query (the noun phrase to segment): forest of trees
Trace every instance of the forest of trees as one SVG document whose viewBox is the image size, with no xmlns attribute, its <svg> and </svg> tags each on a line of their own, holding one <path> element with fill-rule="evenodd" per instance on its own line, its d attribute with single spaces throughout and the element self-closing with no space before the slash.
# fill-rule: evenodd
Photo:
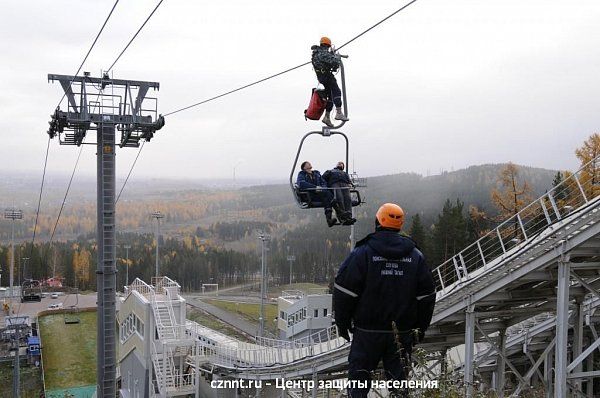
<svg viewBox="0 0 600 398">
<path fill-rule="evenodd" d="M 349 250 L 349 227 L 327 228 L 322 212 L 300 210 L 293 205 L 287 187 L 272 185 L 231 191 L 171 193 L 172 198 L 152 199 L 131 212 L 133 201 L 120 205 L 126 215 L 119 218 L 118 246 L 117 250 L 118 286 L 125 285 L 126 263 L 124 245 L 129 245 L 129 282 L 138 277 L 149 281 L 154 274 L 155 244 L 154 235 L 142 231 L 152 231 L 148 213 L 160 205 L 168 209 L 160 245 L 161 273 L 175 279 L 187 290 L 199 290 L 202 283 L 237 284 L 257 279 L 260 265 L 259 232 L 268 232 L 272 238 L 268 244 L 268 267 L 271 276 L 276 283 L 288 283 L 290 270 L 287 255 L 294 254 L 293 277 L 296 282 L 329 282 Z M 374 230 L 373 216 L 379 204 L 385 201 L 397 201 L 408 213 L 404 232 L 412 237 L 424 253 L 430 266 L 437 266 L 517 212 L 532 200 L 571 176 L 569 171 L 552 172 L 509 164 L 499 166 L 480 166 L 429 178 L 409 174 L 373 178 L 365 192 L 367 203 L 359 208 L 356 232 L 358 240 Z M 15 251 L 16 277 L 46 278 L 54 275 L 64 277 L 66 285 L 85 290 L 95 290 L 96 250 L 95 235 L 90 225 L 95 214 L 81 203 L 83 218 L 72 214 L 61 222 L 61 228 L 73 227 L 70 232 L 81 232 L 77 238 L 57 240 L 51 244 L 40 238 L 33 247 L 28 239 L 17 241 Z M 583 188 L 590 197 L 596 196 L 600 180 L 599 167 L 592 161 L 600 152 L 600 136 L 594 134 L 575 152 L 582 165 L 587 165 L 580 175 Z M 2 234 L 5 244 L 0 247 L 0 269 L 3 287 L 8 285 L 9 251 L 7 245 L 7 224 L 5 220 Z M 564 187 L 554 198 L 568 204 L 569 197 L 577 193 L 574 188 Z M 25 237 L 32 233 L 20 223 L 17 236 Z"/>
</svg>

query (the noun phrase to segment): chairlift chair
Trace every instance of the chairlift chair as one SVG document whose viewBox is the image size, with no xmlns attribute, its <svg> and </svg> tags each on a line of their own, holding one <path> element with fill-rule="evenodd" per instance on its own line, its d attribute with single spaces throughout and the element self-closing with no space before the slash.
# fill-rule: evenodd
<svg viewBox="0 0 600 398">
<path fill-rule="evenodd" d="M 349 150 L 349 141 L 347 136 L 343 132 L 332 131 L 325 126 L 322 131 L 312 131 L 304 135 L 300 143 L 294 163 L 292 167 L 289 180 L 292 193 L 298 206 L 302 209 L 318 208 L 322 208 L 324 207 L 323 203 L 311 197 L 309 190 L 301 190 L 295 182 L 294 178 L 298 171 L 298 163 L 303 144 L 308 137 L 315 134 L 321 135 L 324 137 L 329 137 L 333 135 L 341 135 L 345 140 L 346 155 L 345 160 L 346 167 L 348 168 Z M 360 206 L 363 202 L 360 193 L 355 187 L 349 187 L 353 207 Z M 321 188 L 324 189 L 335 189 L 333 188 Z"/>
</svg>

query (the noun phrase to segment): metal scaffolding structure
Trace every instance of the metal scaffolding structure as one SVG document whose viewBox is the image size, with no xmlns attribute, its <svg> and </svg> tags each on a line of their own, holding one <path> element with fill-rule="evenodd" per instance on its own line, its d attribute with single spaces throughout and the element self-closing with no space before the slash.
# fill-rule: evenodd
<svg viewBox="0 0 600 398">
<path fill-rule="evenodd" d="M 600 223 L 600 192 L 594 184 L 593 172 L 588 164 L 483 237 L 434 270 L 438 292 L 432 324 L 421 347 L 429 353 L 426 366 L 419 370 L 424 377 L 437 378 L 447 369 L 457 371 L 461 375 L 464 396 L 473 398 L 479 389 L 495 390 L 497 397 L 518 397 L 531 387 L 543 387 L 547 398 L 594 397 L 593 379 L 600 377 L 600 371 L 593 368 L 594 352 L 600 348 L 597 326 L 600 321 Z M 311 380 L 318 378 L 342 377 L 347 364 L 349 345 L 333 333 L 321 343 L 303 344 L 275 342 L 271 344 L 247 347 L 231 343 L 208 347 L 205 355 L 209 364 L 219 370 L 224 377 L 255 380 L 273 380 L 277 377 Z M 450 352 L 464 346 L 464 362 L 449 367 L 447 360 Z"/>
<path fill-rule="evenodd" d="M 164 126 L 164 118 L 157 113 L 157 99 L 146 96 L 149 89 L 159 90 L 159 83 L 152 82 L 112 79 L 106 74 L 100 78 L 91 77 L 86 71 L 83 76 L 48 75 L 48 81 L 58 81 L 63 88 L 68 104 L 66 112 L 57 108 L 51 117 L 48 133 L 52 139 L 57 136 L 61 145 L 83 145 L 88 130 L 96 130 L 97 164 L 97 243 L 98 247 L 97 276 L 98 307 L 97 350 L 97 397 L 114 398 L 116 395 L 116 327 L 115 323 L 116 289 L 116 241 L 115 187 L 116 147 L 138 147 L 142 139 L 148 141 L 152 138 L 155 132 Z M 118 130 L 121 134 L 118 144 L 116 134 Z"/>
</svg>

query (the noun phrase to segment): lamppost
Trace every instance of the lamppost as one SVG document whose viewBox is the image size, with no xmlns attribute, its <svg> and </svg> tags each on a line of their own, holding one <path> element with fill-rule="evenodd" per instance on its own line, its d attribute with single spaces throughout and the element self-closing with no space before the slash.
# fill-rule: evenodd
<svg viewBox="0 0 600 398">
<path fill-rule="evenodd" d="M 11 228 L 11 250 L 10 273 L 10 304 L 12 309 L 12 300 L 14 292 L 13 293 L 14 270 L 14 221 L 18 219 L 23 219 L 23 214 L 22 210 L 10 209 L 6 209 L 4 213 L 4 219 L 12 219 Z"/>
<path fill-rule="evenodd" d="M 124 245 L 123 247 L 125 248 L 126 252 L 126 281 L 125 285 L 128 286 L 129 286 L 129 276 L 128 278 L 129 263 L 128 259 L 129 257 L 128 253 L 131 246 L 129 245 Z"/>
<path fill-rule="evenodd" d="M 151 214 L 151 217 L 156 219 L 157 223 L 155 232 L 156 244 L 156 258 L 155 273 L 156 278 L 160 277 L 159 276 L 159 246 L 160 224 L 160 219 L 164 218 L 165 217 L 160 211 L 156 211 Z"/>
<path fill-rule="evenodd" d="M 233 180 L 234 188 L 236 185 L 236 170 L 239 165 L 245 161 L 242 159 L 240 160 L 238 160 L 233 167 Z"/>
<path fill-rule="evenodd" d="M 265 243 L 269 242 L 270 236 L 264 233 L 260 233 L 258 238 L 261 242 L 261 302 L 260 306 L 259 327 L 259 338 L 264 336 L 264 304 L 266 294 L 267 286 L 267 282 L 266 278 L 267 272 L 266 252 Z"/>
<path fill-rule="evenodd" d="M 26 267 L 27 261 L 31 258 L 27 257 L 23 257 L 22 259 L 23 263 L 22 268 L 22 272 L 19 273 L 19 285 L 22 286 L 21 279 L 21 274 L 22 276 L 23 281 L 27 279 L 26 272 Z"/>
<path fill-rule="evenodd" d="M 288 260 L 290 264 L 290 268 L 289 283 L 291 286 L 292 282 L 292 263 L 296 260 L 295 255 L 289 255 L 289 245 L 288 247 L 288 251 L 287 260 Z"/>
</svg>

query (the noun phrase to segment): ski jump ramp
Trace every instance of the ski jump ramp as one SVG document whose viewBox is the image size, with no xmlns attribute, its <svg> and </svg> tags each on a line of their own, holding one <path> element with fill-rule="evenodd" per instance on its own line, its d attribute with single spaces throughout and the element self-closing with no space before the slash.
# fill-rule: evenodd
<svg viewBox="0 0 600 398">
<path fill-rule="evenodd" d="M 517 396 L 532 385 L 544 385 L 547 397 L 593 396 L 593 379 L 600 376 L 592 367 L 594 351 L 600 347 L 596 326 L 599 319 L 596 310 L 600 301 L 600 188 L 596 184 L 588 164 L 548 192 L 490 231 L 481 238 L 433 270 L 437 286 L 437 301 L 430 330 L 421 346 L 429 352 L 431 360 L 428 372 L 434 377 L 439 369 L 447 368 L 447 352 L 457 346 L 464 347 L 464 361 L 453 368 L 460 372 L 466 397 L 472 397 L 476 389 L 482 386 L 495 390 L 499 396 Z M 213 377 L 252 380 L 296 379 L 344 377 L 350 344 L 338 336 L 335 326 L 298 341 L 290 342 L 262 338 L 255 343 L 244 343 L 187 320 L 185 327 L 186 338 L 195 341 L 199 349 L 195 351 L 196 359 L 187 361 Z M 506 392 L 506 373 L 511 373 L 512 392 Z"/>
</svg>

